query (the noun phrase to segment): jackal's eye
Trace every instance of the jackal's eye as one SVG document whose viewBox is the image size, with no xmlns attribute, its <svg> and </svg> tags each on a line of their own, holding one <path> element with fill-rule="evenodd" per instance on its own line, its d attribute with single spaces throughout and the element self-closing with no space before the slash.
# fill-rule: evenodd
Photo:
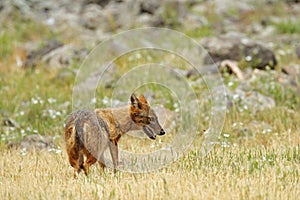
<svg viewBox="0 0 300 200">
<path fill-rule="evenodd" d="M 144 116 L 143 121 L 145 124 L 150 124 L 151 120 L 150 117 L 145 117 Z"/>
</svg>

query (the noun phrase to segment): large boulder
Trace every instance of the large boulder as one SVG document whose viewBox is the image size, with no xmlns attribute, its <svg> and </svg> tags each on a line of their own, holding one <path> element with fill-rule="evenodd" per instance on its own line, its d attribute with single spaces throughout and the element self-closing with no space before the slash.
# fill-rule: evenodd
<svg viewBox="0 0 300 200">
<path fill-rule="evenodd" d="M 220 62 L 224 60 L 234 60 L 239 62 L 244 60 L 250 67 L 261 69 L 265 69 L 268 65 L 272 70 L 276 66 L 277 62 L 274 51 L 269 48 L 265 45 L 258 42 L 252 40 L 246 37 L 236 34 L 230 34 L 226 35 L 217 37 L 210 37 L 202 39 L 200 43 L 208 52 L 204 59 L 204 64 L 211 64 L 215 62 Z"/>
<path fill-rule="evenodd" d="M 60 68 L 63 67 L 67 67 L 72 64 L 76 61 L 80 61 L 86 56 L 88 52 L 87 49 L 83 48 L 76 47 L 75 45 L 69 44 L 64 45 L 64 44 L 56 40 L 49 40 L 51 41 L 46 41 L 45 43 L 42 47 L 31 50 L 29 50 L 27 54 L 26 59 L 23 64 L 23 68 L 27 69 L 28 68 L 32 68 L 39 64 L 45 64 L 50 67 Z"/>
</svg>

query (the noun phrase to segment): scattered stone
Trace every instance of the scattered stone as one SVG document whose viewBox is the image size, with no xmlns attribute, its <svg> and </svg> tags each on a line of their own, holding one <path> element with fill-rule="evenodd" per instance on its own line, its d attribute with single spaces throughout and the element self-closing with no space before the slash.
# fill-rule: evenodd
<svg viewBox="0 0 300 200">
<path fill-rule="evenodd" d="M 23 137 L 21 141 L 17 142 L 12 142 L 8 143 L 8 147 L 11 148 L 18 148 L 24 150 L 37 150 L 39 151 L 52 148 L 55 146 L 54 142 L 54 138 L 49 136 L 45 136 L 37 134 L 33 134 L 31 135 L 27 135 Z"/>
</svg>

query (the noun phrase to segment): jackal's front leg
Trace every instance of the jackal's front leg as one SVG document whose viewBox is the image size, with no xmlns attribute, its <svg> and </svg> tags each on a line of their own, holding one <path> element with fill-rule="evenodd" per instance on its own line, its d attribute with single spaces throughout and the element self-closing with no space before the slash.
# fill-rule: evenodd
<svg viewBox="0 0 300 200">
<path fill-rule="evenodd" d="M 113 163 L 114 167 L 114 173 L 116 173 L 116 169 L 118 165 L 118 149 L 117 142 L 115 141 L 110 141 L 109 143 L 109 147 Z"/>
</svg>

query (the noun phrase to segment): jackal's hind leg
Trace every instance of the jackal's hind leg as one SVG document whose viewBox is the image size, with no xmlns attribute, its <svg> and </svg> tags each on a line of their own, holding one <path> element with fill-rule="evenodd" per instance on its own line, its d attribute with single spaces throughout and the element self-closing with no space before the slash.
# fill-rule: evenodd
<svg viewBox="0 0 300 200">
<path fill-rule="evenodd" d="M 78 152 L 77 149 L 76 149 L 72 148 L 74 149 L 69 149 L 68 153 L 69 161 L 70 165 L 74 168 L 74 178 L 77 179 L 78 175 L 80 172 L 82 168 L 81 166 L 82 164 L 80 163 L 81 157 Z"/>
<path fill-rule="evenodd" d="M 86 177 L 89 173 L 89 170 L 91 165 L 93 165 L 96 161 L 97 163 L 97 159 L 94 157 L 89 153 L 88 153 L 85 163 L 83 165 L 84 170 Z"/>
<path fill-rule="evenodd" d="M 107 166 L 105 164 L 99 161 L 98 162 L 100 167 L 103 172 L 105 170 L 103 169 Z"/>
<path fill-rule="evenodd" d="M 84 170 L 84 157 L 82 153 L 81 153 L 79 157 L 78 162 L 80 168 L 80 172 L 82 170 Z"/>
<path fill-rule="evenodd" d="M 80 167 L 77 159 L 74 159 L 70 158 L 69 161 L 71 165 L 74 169 L 74 175 L 73 175 L 75 180 L 76 178 L 77 180 L 78 176 L 79 172 L 80 174 L 81 168 Z"/>
<path fill-rule="evenodd" d="M 105 163 L 104 160 L 104 156 L 102 152 L 102 156 L 101 154 L 100 158 L 98 162 L 100 167 L 103 172 L 105 170 L 103 169 L 107 166 L 103 163 Z"/>
</svg>

